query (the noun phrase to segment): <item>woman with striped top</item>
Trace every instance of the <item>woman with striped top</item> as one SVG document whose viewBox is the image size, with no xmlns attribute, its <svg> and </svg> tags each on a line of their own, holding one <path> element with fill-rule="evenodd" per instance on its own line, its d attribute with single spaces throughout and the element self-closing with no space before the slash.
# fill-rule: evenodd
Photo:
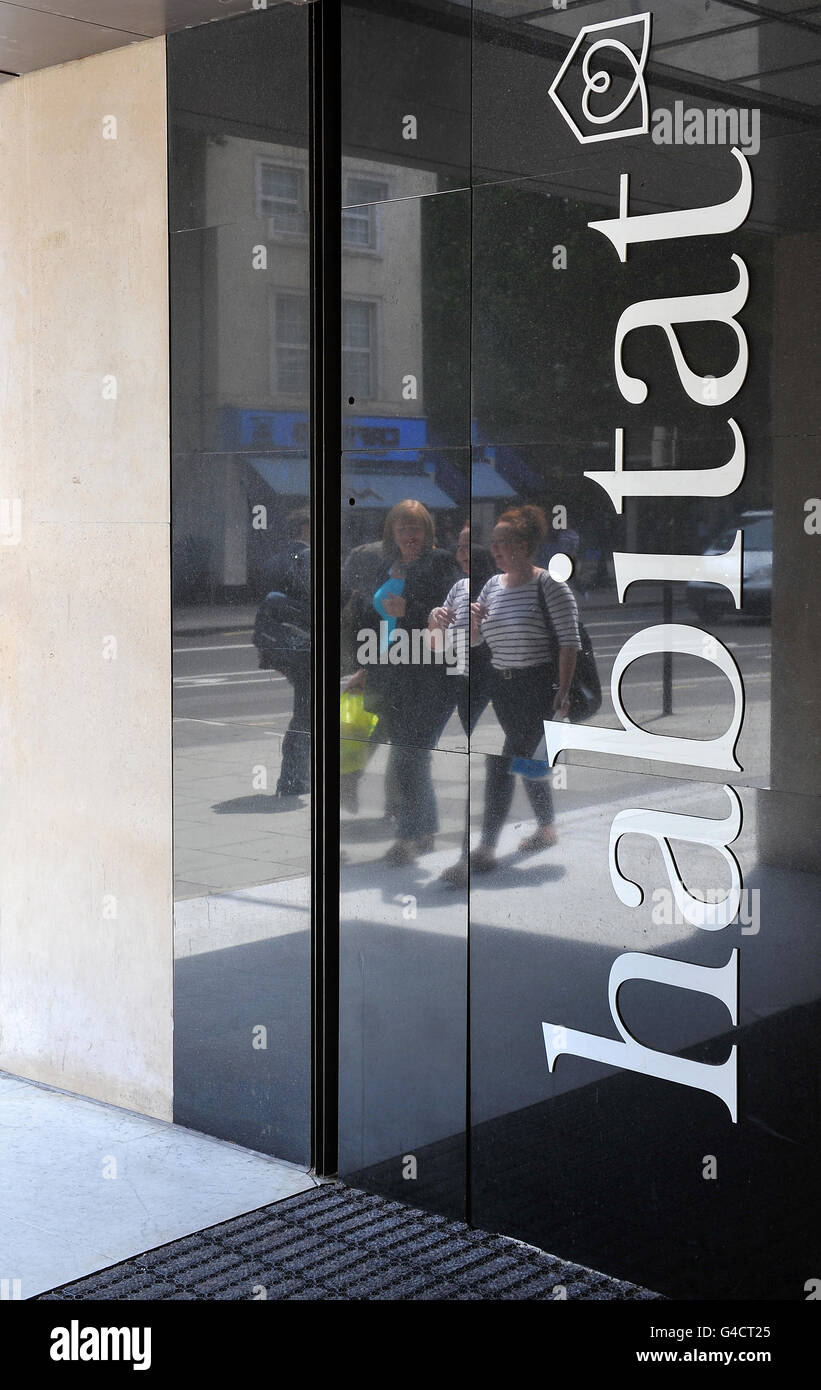
<svg viewBox="0 0 821 1390">
<path fill-rule="evenodd" d="M 490 700 L 490 652 L 486 647 L 478 647 L 471 653 L 468 671 L 468 656 L 471 600 L 477 598 L 487 580 L 496 570 L 489 551 L 470 542 L 470 525 L 466 522 L 459 535 L 456 556 L 464 575 L 454 583 L 441 606 L 432 610 L 429 619 L 429 629 L 433 632 L 451 632 L 458 659 L 457 669 L 461 678 L 454 681 L 454 700 L 465 735 L 469 736 Z"/>
<path fill-rule="evenodd" d="M 544 512 L 536 506 L 522 506 L 503 513 L 492 532 L 491 552 L 500 572 L 490 578 L 471 607 L 471 644 L 487 643 L 491 654 L 493 707 L 505 735 L 502 757 L 489 757 L 481 844 L 471 857 L 471 868 L 482 872 L 495 864 L 495 848 L 511 804 L 514 786 L 511 764 L 515 757 L 531 758 L 542 740 L 544 720 L 566 716 L 580 642 L 576 601 L 570 589 L 533 564 L 533 557 L 548 530 Z M 520 843 L 520 851 L 533 852 L 557 843 L 550 781 L 526 779 L 526 789 L 537 820 L 537 830 Z"/>
</svg>

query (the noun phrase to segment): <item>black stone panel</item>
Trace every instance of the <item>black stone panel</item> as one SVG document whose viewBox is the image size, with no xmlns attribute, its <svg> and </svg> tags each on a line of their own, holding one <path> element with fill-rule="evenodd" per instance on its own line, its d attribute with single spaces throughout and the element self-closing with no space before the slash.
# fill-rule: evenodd
<svg viewBox="0 0 821 1390">
<path fill-rule="evenodd" d="M 371 178 L 392 181 L 394 189 L 377 196 L 387 197 L 411 191 L 420 176 L 427 186 L 414 191 L 440 191 L 469 185 L 470 145 L 470 11 L 442 0 L 431 0 L 423 6 L 401 0 L 375 4 L 345 0 L 342 6 L 342 70 L 343 92 L 342 145 L 346 178 L 360 179 L 364 161 L 371 166 Z M 347 187 L 342 190 L 345 204 L 356 203 L 361 195 Z"/>
</svg>

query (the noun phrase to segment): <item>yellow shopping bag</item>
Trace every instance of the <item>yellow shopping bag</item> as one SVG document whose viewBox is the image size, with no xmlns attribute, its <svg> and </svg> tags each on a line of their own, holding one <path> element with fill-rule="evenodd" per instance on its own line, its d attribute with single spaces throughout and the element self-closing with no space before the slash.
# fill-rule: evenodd
<svg viewBox="0 0 821 1390">
<path fill-rule="evenodd" d="M 378 722 L 378 717 L 364 709 L 362 694 L 344 691 L 340 698 L 340 769 L 341 775 L 360 772 L 364 769 L 372 750 L 367 740 Z"/>
</svg>

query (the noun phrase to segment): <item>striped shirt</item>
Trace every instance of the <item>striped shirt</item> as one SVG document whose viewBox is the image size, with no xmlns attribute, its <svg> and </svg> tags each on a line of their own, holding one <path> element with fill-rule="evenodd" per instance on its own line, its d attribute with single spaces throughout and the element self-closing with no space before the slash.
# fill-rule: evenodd
<svg viewBox="0 0 821 1390">
<path fill-rule="evenodd" d="M 443 607 L 448 609 L 454 614 L 452 628 L 468 630 L 470 623 L 469 580 L 466 575 L 455 582 L 444 601 Z"/>
<path fill-rule="evenodd" d="M 478 601 L 488 609 L 487 614 L 480 624 L 480 638 L 490 646 L 492 667 L 499 669 L 524 668 L 551 662 L 554 656 L 554 645 L 536 589 L 537 583 L 541 583 L 558 644 L 580 650 L 577 604 L 568 585 L 553 580 L 545 570 L 527 583 L 510 588 L 502 584 L 503 575 L 493 575 L 481 591 Z"/>
<path fill-rule="evenodd" d="M 453 619 L 447 631 L 446 640 L 455 658 L 453 673 L 468 677 L 470 612 L 469 579 L 465 576 L 455 582 L 446 597 L 443 606 L 453 614 Z"/>
</svg>

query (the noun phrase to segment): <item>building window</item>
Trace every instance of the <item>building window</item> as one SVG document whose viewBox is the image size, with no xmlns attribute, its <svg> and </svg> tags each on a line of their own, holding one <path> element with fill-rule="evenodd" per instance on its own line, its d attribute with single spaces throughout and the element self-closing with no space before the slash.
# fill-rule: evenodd
<svg viewBox="0 0 821 1390">
<path fill-rule="evenodd" d="M 309 346 L 309 299 L 307 295 L 289 294 L 276 294 L 274 303 L 275 388 L 278 393 L 306 395 L 309 389 L 310 371 Z"/>
<path fill-rule="evenodd" d="M 345 396 L 352 397 L 357 401 L 373 399 L 376 395 L 375 366 L 375 306 L 373 302 L 349 299 L 343 301 L 342 309 L 343 331 L 343 388 Z"/>
<path fill-rule="evenodd" d="M 270 236 L 279 234 L 306 235 L 308 230 L 308 217 L 305 188 L 305 171 L 297 167 L 278 165 L 259 159 L 256 164 L 256 208 L 258 218 L 268 217 Z"/>
<path fill-rule="evenodd" d="M 346 396 L 353 396 L 357 400 L 372 400 L 376 394 L 375 363 L 375 304 L 363 299 L 345 299 L 342 303 L 342 381 Z"/>
<path fill-rule="evenodd" d="M 350 178 L 347 182 L 346 202 L 357 205 L 348 207 L 343 212 L 343 222 L 342 239 L 345 246 L 352 249 L 379 251 L 379 203 L 385 200 L 388 191 L 386 183 L 368 179 Z"/>
</svg>

